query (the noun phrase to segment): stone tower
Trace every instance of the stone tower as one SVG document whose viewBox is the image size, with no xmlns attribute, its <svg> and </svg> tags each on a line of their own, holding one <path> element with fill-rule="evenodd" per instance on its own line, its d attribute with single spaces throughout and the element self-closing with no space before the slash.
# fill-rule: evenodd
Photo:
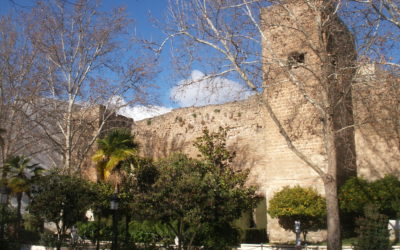
<svg viewBox="0 0 400 250">
<path fill-rule="evenodd" d="M 326 142 L 324 136 L 324 116 L 322 110 L 329 112 L 329 119 L 333 119 L 333 127 L 337 131 L 334 144 L 337 152 L 338 170 L 337 176 L 340 185 L 347 176 L 356 174 L 354 137 L 352 108 L 351 85 L 354 74 L 354 64 L 356 56 L 354 40 L 347 28 L 335 14 L 332 6 L 329 2 L 314 0 L 310 1 L 292 0 L 263 9 L 261 14 L 263 39 L 264 96 L 269 102 L 274 113 L 286 131 L 294 146 L 312 162 L 323 168 L 327 166 Z M 270 143 L 264 147 L 268 165 L 266 177 L 271 188 L 267 188 L 266 197 L 267 202 L 282 186 L 298 184 L 313 186 L 323 193 L 323 185 L 319 176 L 297 156 L 293 152 L 288 146 L 273 120 L 267 117 L 265 123 Z M 268 222 L 268 229 L 271 241 L 281 241 L 288 237 L 282 229 L 278 228 L 277 222 L 270 218 Z"/>
</svg>

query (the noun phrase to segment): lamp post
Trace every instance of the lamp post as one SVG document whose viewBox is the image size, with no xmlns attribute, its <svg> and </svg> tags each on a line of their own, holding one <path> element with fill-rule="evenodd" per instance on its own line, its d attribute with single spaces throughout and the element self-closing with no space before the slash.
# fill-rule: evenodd
<svg viewBox="0 0 400 250">
<path fill-rule="evenodd" d="M 113 231 L 113 238 L 111 250 L 115 250 L 118 249 L 118 222 L 117 213 L 119 202 L 117 191 L 115 191 L 113 195 L 110 198 L 110 209 L 111 209 L 113 213 L 112 215 Z"/>
<path fill-rule="evenodd" d="M 4 183 L 1 183 L 0 190 L 0 203 L 2 208 L 1 209 L 1 220 L 0 235 L 0 239 L 3 240 L 4 238 L 4 229 L 5 223 L 4 219 L 5 215 L 5 208 L 8 202 L 9 189 L 7 187 Z"/>
</svg>

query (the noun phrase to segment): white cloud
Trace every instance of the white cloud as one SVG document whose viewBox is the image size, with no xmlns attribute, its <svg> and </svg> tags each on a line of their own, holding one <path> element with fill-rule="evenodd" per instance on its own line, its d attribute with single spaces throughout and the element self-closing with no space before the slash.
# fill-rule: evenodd
<svg viewBox="0 0 400 250">
<path fill-rule="evenodd" d="M 109 101 L 110 105 L 122 106 L 118 111 L 117 113 L 124 116 L 135 119 L 133 121 L 137 121 L 156 116 L 164 114 L 171 111 L 172 109 L 173 108 L 162 107 L 164 106 L 148 105 L 150 106 L 138 105 L 132 106 L 128 105 L 124 98 L 120 96 L 113 96 Z"/>
<path fill-rule="evenodd" d="M 225 78 L 219 77 L 211 78 L 207 79 L 207 76 L 202 72 L 198 70 L 193 70 L 189 79 L 181 80 L 176 86 L 171 89 L 170 97 L 182 107 L 195 106 L 201 106 L 213 104 L 220 104 L 237 100 L 245 99 L 251 95 L 251 92 L 247 90 L 237 82 Z"/>
<path fill-rule="evenodd" d="M 127 106 L 120 109 L 118 113 L 127 117 L 133 118 L 135 122 L 136 121 L 142 120 L 148 118 L 149 118 L 160 115 L 170 112 L 173 108 L 169 108 L 160 106 L 147 106 L 137 105 L 135 106 Z"/>
</svg>

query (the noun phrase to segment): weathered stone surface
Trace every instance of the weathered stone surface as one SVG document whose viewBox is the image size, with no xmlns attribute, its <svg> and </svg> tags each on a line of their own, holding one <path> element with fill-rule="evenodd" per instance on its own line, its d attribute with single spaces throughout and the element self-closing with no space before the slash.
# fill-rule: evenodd
<svg viewBox="0 0 400 250">
<path fill-rule="evenodd" d="M 400 113 L 398 92 L 399 80 L 374 70 L 368 73 L 365 68 L 361 68 L 355 78 L 355 50 L 352 35 L 337 17 L 333 15 L 323 30 L 317 23 L 328 13 L 324 12 L 318 13 L 299 1 L 293 3 L 275 6 L 262 10 L 262 26 L 265 36 L 263 43 L 263 53 L 265 77 L 265 89 L 263 97 L 268 99 L 275 114 L 287 131 L 294 145 L 311 161 L 321 166 L 327 166 L 327 159 L 324 146 L 324 134 L 321 120 L 322 116 L 315 106 L 305 99 L 304 90 L 312 100 L 335 106 L 332 116 L 337 134 L 335 143 L 338 165 L 338 179 L 341 184 L 347 176 L 358 174 L 370 179 L 381 177 L 387 173 L 399 174 Z M 196 157 L 198 153 L 192 145 L 194 140 L 201 135 L 204 126 L 215 132 L 220 126 L 229 128 L 227 143 L 229 147 L 237 152 L 235 167 L 250 169 L 249 184 L 257 185 L 260 195 L 264 196 L 267 210 L 269 199 L 284 186 L 293 185 L 312 186 L 324 195 L 324 188 L 320 177 L 288 148 L 287 144 L 263 105 L 254 96 L 244 101 L 193 108 L 181 108 L 164 115 L 141 121 L 135 124 L 133 130 L 141 144 L 141 150 L 146 157 L 161 158 L 177 151 Z M 294 239 L 294 234 L 283 230 L 276 220 L 268 217 L 266 225 L 260 227 L 266 227 L 269 238 L 272 242 L 286 242 Z M 323 240 L 326 236 L 326 231 L 310 232 L 307 239 L 314 241 Z M 323 91 L 327 91 L 328 101 L 324 98 Z M 323 34 L 327 41 L 321 43 Z M 299 85 L 292 79 L 298 79 Z M 262 218 L 258 223 L 265 223 Z M 291 60 L 297 61 L 294 65 Z"/>
</svg>

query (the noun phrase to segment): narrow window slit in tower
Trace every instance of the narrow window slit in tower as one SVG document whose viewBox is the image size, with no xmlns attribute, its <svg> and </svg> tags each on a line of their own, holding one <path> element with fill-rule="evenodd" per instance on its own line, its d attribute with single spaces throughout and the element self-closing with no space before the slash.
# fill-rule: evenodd
<svg viewBox="0 0 400 250">
<path fill-rule="evenodd" d="M 300 67 L 298 66 L 305 63 L 305 53 L 295 52 L 293 52 L 289 54 L 288 59 L 288 65 L 289 69 L 296 68 Z"/>
</svg>

